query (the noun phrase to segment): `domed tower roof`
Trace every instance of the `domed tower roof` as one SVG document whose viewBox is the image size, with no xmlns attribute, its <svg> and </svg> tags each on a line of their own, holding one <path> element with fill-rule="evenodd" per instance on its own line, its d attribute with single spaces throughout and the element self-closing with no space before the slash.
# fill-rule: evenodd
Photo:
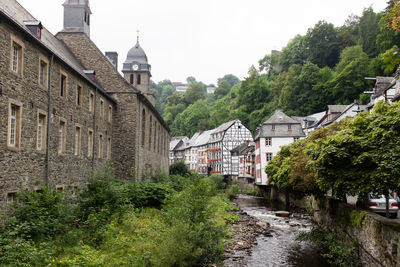
<svg viewBox="0 0 400 267">
<path fill-rule="evenodd" d="M 149 63 L 148 62 L 147 57 L 144 51 L 141 47 L 138 40 L 135 46 L 130 49 L 127 55 L 127 57 L 125 63 L 131 63 L 135 62 L 145 64 Z"/>
<path fill-rule="evenodd" d="M 137 41 L 136 45 L 129 50 L 125 61 L 123 64 L 123 72 L 141 71 L 145 71 L 150 72 L 151 66 L 148 62 L 147 56 L 142 48 L 139 43 L 139 37 L 137 37 Z"/>
</svg>

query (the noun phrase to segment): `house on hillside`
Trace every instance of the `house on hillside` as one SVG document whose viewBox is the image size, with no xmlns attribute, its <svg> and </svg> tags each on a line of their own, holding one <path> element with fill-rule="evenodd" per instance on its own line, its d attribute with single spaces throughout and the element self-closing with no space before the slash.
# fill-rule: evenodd
<svg viewBox="0 0 400 267">
<path fill-rule="evenodd" d="M 208 153 L 207 151 L 208 166 L 210 169 L 210 173 L 217 173 L 226 176 L 237 176 L 238 174 L 239 165 L 238 158 L 231 155 L 231 150 L 246 141 L 253 141 L 252 135 L 249 129 L 248 129 L 242 124 L 240 120 L 234 120 L 224 123 L 212 131 L 208 143 Z"/>
<path fill-rule="evenodd" d="M 256 184 L 261 185 L 267 185 L 268 181 L 268 177 L 264 170 L 269 161 L 280 151 L 282 145 L 286 145 L 305 137 L 305 134 L 299 121 L 285 114 L 282 110 L 277 109 L 271 117 L 256 129 L 255 146 L 255 157 L 256 161 L 255 165 L 256 175 Z"/>
</svg>

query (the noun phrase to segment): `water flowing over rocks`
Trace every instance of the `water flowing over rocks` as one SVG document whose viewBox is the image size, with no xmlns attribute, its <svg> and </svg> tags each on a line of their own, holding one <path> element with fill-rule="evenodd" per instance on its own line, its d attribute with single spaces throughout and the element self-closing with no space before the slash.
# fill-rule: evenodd
<svg viewBox="0 0 400 267">
<path fill-rule="evenodd" d="M 241 217 L 231 228 L 232 237 L 230 243 L 225 245 L 225 257 L 224 266 L 235 267 L 239 267 L 246 266 L 250 267 L 267 266 L 306 266 L 321 267 L 329 266 L 326 262 L 318 253 L 318 248 L 312 244 L 304 242 L 299 242 L 295 240 L 298 233 L 302 231 L 309 231 L 313 225 L 308 215 L 295 212 L 289 214 L 285 212 L 286 217 L 282 217 L 276 216 L 274 210 L 279 210 L 283 207 L 277 207 L 269 206 L 265 199 L 243 195 L 239 195 L 236 203 L 240 210 L 236 212 Z"/>
</svg>

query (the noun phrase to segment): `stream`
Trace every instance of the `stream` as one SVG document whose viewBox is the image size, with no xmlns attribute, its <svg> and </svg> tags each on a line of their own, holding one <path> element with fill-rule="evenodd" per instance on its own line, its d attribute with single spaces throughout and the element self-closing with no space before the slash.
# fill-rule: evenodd
<svg viewBox="0 0 400 267">
<path fill-rule="evenodd" d="M 268 223 L 270 231 L 268 235 L 258 235 L 257 242 L 251 249 L 251 253 L 246 253 L 243 251 L 235 251 L 235 257 L 229 258 L 223 263 L 227 266 L 247 266 L 251 267 L 266 266 L 292 266 L 305 267 L 309 266 L 316 267 L 325 267 L 330 265 L 319 255 L 317 246 L 307 242 L 299 242 L 295 240 L 297 234 L 303 231 L 311 231 L 313 224 L 308 215 L 300 213 L 292 212 L 289 217 L 280 217 L 276 216 L 274 211 L 285 209 L 273 203 L 269 203 L 263 198 L 244 195 L 239 195 L 236 202 L 240 210 L 255 218 L 259 221 Z"/>
</svg>

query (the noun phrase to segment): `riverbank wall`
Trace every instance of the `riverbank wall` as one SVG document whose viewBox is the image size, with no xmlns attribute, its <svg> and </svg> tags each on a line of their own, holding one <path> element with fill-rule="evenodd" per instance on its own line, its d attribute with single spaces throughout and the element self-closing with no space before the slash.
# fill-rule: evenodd
<svg viewBox="0 0 400 267">
<path fill-rule="evenodd" d="M 364 266 L 400 266 L 400 221 L 386 218 L 377 214 L 363 211 L 354 206 L 340 202 L 334 199 L 326 197 L 319 199 L 312 199 L 312 206 L 315 222 L 321 227 L 332 231 L 333 229 L 341 233 L 350 241 L 354 241 L 358 243 L 360 259 Z"/>
</svg>

